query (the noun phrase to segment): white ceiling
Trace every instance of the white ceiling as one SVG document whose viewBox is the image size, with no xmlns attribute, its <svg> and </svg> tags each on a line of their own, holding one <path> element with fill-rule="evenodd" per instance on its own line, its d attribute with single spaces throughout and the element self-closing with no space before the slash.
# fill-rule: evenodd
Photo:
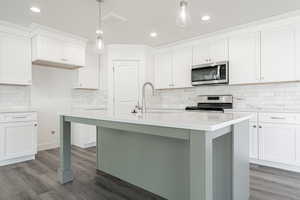
<svg viewBox="0 0 300 200">
<path fill-rule="evenodd" d="M 238 25 L 300 9 L 300 0 L 190 0 L 190 5 L 192 20 L 192 26 L 186 29 L 181 29 L 176 26 L 176 10 L 179 0 L 104 0 L 104 16 L 112 12 L 127 19 L 125 22 L 115 20 L 108 18 L 104 27 L 105 37 L 106 43 L 124 43 L 145 44 L 155 46 L 197 36 L 201 34 L 213 32 L 229 27 Z M 49 26 L 64 31 L 70 32 L 94 40 L 96 26 L 97 24 L 97 5 L 96 0 L 0 0 L 0 20 L 4 20 L 23 25 L 28 25 L 33 22 Z M 42 13 L 38 14 L 34 14 L 29 11 L 29 7 L 34 4 L 40 6 Z M 212 18 L 211 23 L 203 23 L 200 19 L 203 14 L 209 14 Z M 150 38 L 148 34 L 152 31 L 157 31 L 159 35 L 157 38 Z"/>
</svg>

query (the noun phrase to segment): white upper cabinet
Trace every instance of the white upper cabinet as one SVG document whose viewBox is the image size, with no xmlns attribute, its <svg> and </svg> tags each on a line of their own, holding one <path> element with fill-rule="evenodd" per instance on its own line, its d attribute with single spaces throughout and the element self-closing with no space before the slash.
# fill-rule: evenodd
<svg viewBox="0 0 300 200">
<path fill-rule="evenodd" d="M 274 28 L 262 30 L 261 35 L 261 82 L 272 82 L 287 81 L 291 81 L 296 79 L 295 72 L 295 29 L 291 26 L 282 26 L 279 28 Z"/>
<path fill-rule="evenodd" d="M 192 54 L 192 46 L 177 46 L 179 47 L 168 48 L 161 50 L 156 53 L 155 60 L 155 89 L 180 88 L 191 87 L 191 76 Z"/>
<path fill-rule="evenodd" d="M 174 88 L 178 88 L 191 87 L 191 76 L 192 56 L 192 47 L 188 46 L 186 47 L 178 47 L 173 49 L 173 74 Z"/>
<path fill-rule="evenodd" d="M 85 67 L 85 56 L 86 46 L 87 40 L 73 35 L 61 32 L 45 27 L 38 25 L 37 24 L 32 33 L 32 61 L 34 64 L 38 64 L 42 65 L 55 67 L 68 68 L 72 69 L 73 68 Z"/>
<path fill-rule="evenodd" d="M 230 65 L 229 76 L 230 84 L 237 84 L 256 83 L 260 81 L 260 35 L 258 31 L 253 33 L 249 33 L 238 35 L 231 36 L 229 39 L 229 61 Z"/>
<path fill-rule="evenodd" d="M 228 44 L 226 39 L 218 39 L 214 40 L 203 40 L 195 45 L 194 44 L 193 51 L 193 65 L 198 65 L 213 62 L 225 61 L 228 60 Z"/>
<path fill-rule="evenodd" d="M 209 49 L 210 45 L 208 41 L 201 41 L 201 42 L 194 46 L 193 49 L 193 65 L 198 65 L 206 63 L 209 63 L 210 55 L 210 51 Z"/>
<path fill-rule="evenodd" d="M 70 64 L 71 65 L 75 64 L 77 66 L 86 66 L 86 47 L 79 44 L 75 44 L 68 42 L 64 44 L 63 51 L 63 59 L 65 59 L 64 61 Z"/>
<path fill-rule="evenodd" d="M 100 59 L 98 54 L 90 49 L 89 48 L 86 52 L 86 67 L 81 68 L 77 69 L 75 86 L 74 87 L 78 89 L 99 89 L 99 75 Z"/>
<path fill-rule="evenodd" d="M 214 62 L 227 61 L 228 59 L 228 40 L 226 39 L 218 39 L 210 43 L 210 61 Z"/>
<path fill-rule="evenodd" d="M 172 53 L 171 49 L 167 49 L 163 51 L 159 51 L 155 56 L 155 88 L 158 89 L 163 89 L 170 88 L 174 85 L 173 80 L 173 66 Z"/>
<path fill-rule="evenodd" d="M 0 28 L 0 84 L 26 85 L 32 85 L 31 62 L 31 47 L 30 38 L 28 33 L 21 34 L 17 34 L 5 32 L 1 32 L 1 25 Z"/>
</svg>

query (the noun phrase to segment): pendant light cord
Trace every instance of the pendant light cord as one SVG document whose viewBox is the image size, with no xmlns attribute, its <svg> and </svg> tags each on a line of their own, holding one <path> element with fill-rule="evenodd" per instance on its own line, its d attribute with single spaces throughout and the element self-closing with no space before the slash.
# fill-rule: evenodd
<svg viewBox="0 0 300 200">
<path fill-rule="evenodd" d="M 98 30 L 102 32 L 103 31 L 102 28 L 102 12 L 101 5 L 103 1 L 104 0 L 97 0 L 99 4 L 98 9 L 99 12 L 98 21 L 99 19 L 98 24 Z M 103 33 L 99 33 L 100 35 Z"/>
</svg>

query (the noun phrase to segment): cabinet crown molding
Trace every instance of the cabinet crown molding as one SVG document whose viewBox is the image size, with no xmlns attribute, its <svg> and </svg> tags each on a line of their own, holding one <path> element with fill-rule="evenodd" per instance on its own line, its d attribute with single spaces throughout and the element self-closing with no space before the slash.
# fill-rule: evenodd
<svg viewBox="0 0 300 200">
<path fill-rule="evenodd" d="M 69 33 L 58 30 L 53 28 L 38 24 L 34 23 L 33 22 L 30 26 L 30 33 L 31 37 L 38 36 L 36 35 L 41 35 L 50 37 L 66 41 L 67 40 L 69 40 L 71 42 L 79 42 L 82 44 L 80 45 L 86 46 L 88 39 Z"/>
</svg>

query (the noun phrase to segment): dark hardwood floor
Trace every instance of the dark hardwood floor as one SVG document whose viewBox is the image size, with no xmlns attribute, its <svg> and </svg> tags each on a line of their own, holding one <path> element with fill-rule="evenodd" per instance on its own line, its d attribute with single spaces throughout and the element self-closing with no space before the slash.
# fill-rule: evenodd
<svg viewBox="0 0 300 200">
<path fill-rule="evenodd" d="M 72 162 L 75 175 L 75 181 L 65 185 L 58 184 L 56 171 L 58 167 L 58 149 L 39 152 L 36 160 L 32 161 L 3 167 L 0 167 L 0 200 L 161 200 L 162 198 L 132 186 L 117 179 L 111 177 L 105 174 L 95 172 L 96 149 L 92 148 L 85 150 L 79 148 L 73 147 L 73 153 Z M 288 172 L 270 168 L 251 166 L 251 200 L 300 200 L 300 174 Z"/>
</svg>

